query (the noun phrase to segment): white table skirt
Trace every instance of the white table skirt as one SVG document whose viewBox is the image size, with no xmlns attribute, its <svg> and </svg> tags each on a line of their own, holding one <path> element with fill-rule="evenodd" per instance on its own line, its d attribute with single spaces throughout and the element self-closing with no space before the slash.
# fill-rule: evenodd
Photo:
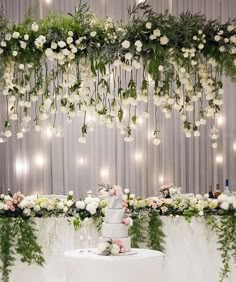
<svg viewBox="0 0 236 282">
<path fill-rule="evenodd" d="M 82 252 L 79 250 L 64 252 L 65 259 L 66 281 L 71 282 L 129 282 L 133 281 L 138 282 L 142 282 L 152 280 L 160 274 L 162 270 L 163 254 L 159 252 L 155 251 L 140 249 L 133 249 L 133 254 L 129 254 L 121 256 L 111 256 L 109 257 L 97 255 L 94 248 L 91 252 L 86 251 Z M 158 282 L 158 279 L 154 280 Z"/>
<path fill-rule="evenodd" d="M 204 218 L 197 218 L 193 219 L 191 224 L 187 223 L 184 218 L 175 219 L 167 217 L 163 217 L 164 227 L 164 231 L 166 235 L 166 251 L 163 266 L 163 270 L 158 278 L 158 282 L 219 282 L 218 275 L 222 265 L 221 262 L 220 254 L 217 250 L 216 238 L 215 234 L 207 228 Z M 13 269 L 10 282 L 67 282 L 65 278 L 64 263 L 63 256 L 64 252 L 81 248 L 80 239 L 80 231 L 74 231 L 73 226 L 69 225 L 66 219 L 48 218 L 50 219 L 35 219 L 39 232 L 39 241 L 43 246 L 44 255 L 47 263 L 44 268 L 32 265 L 28 266 L 18 261 Z M 89 232 L 92 237 L 91 246 L 95 247 L 97 243 L 98 235 L 94 225 Z M 236 270 L 232 263 L 232 271 L 225 282 L 236 282 Z M 87 246 L 87 242 L 83 242 L 83 246 Z"/>
</svg>

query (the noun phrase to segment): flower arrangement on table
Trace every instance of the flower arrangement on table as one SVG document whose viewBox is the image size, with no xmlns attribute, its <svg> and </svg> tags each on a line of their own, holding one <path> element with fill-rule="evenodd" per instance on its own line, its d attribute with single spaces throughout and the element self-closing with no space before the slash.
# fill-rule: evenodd
<svg viewBox="0 0 236 282">
<path fill-rule="evenodd" d="M 99 244 L 97 248 L 97 252 L 99 255 L 108 256 L 112 255 L 114 256 L 118 255 L 122 253 L 125 253 L 125 247 L 123 245 L 121 240 L 110 240 Z"/>
</svg>

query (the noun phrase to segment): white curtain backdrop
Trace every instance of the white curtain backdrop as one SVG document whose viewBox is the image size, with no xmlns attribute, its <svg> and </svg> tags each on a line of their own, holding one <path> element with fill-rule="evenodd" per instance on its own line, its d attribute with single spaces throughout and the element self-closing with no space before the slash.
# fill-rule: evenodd
<svg viewBox="0 0 236 282">
<path fill-rule="evenodd" d="M 9 187 L 13 191 L 20 190 L 26 194 L 46 194 L 50 193 L 63 194 L 70 190 L 74 190 L 77 195 L 83 195 L 90 189 L 96 192 L 97 184 L 103 181 L 129 188 L 135 193 L 141 196 L 153 195 L 162 183 L 172 182 L 182 187 L 185 192 L 206 193 L 210 185 L 215 186 L 218 182 L 223 188 L 223 183 L 226 178 L 230 179 L 231 187 L 236 191 L 236 153 L 233 149 L 233 145 L 236 140 L 236 113 L 234 108 L 236 104 L 236 84 L 231 82 L 229 78 L 224 78 L 224 89 L 223 124 L 219 126 L 221 130 L 221 136 L 218 148 L 213 151 L 208 133 L 212 125 L 208 122 L 207 126 L 201 129 L 201 138 L 186 139 L 180 124 L 179 114 L 175 113 L 170 120 L 166 120 L 160 112 L 158 116 L 158 122 L 161 132 L 162 143 L 157 147 L 153 145 L 150 136 L 154 126 L 154 118 L 153 113 L 149 120 L 144 120 L 142 125 L 136 131 L 134 141 L 127 144 L 123 142 L 123 137 L 119 136 L 116 129 L 108 129 L 99 125 L 95 125 L 95 132 L 89 134 L 87 144 L 78 144 L 78 138 L 80 134 L 80 122 L 77 118 L 69 126 L 61 116 L 59 121 L 64 128 L 64 137 L 60 139 L 48 137 L 45 132 L 37 133 L 32 129 L 21 141 L 13 137 L 6 143 L 0 145 L 0 191 L 6 192 Z M 177 15 L 184 11 L 199 12 L 213 19 L 217 18 L 224 22 L 231 18 L 236 17 L 236 0 L 154 0 L 150 2 L 156 12 L 163 12 L 168 9 L 173 15 Z M 4 11 L 8 18 L 15 22 L 22 21 L 29 7 L 34 7 L 38 18 L 44 16 L 50 12 L 55 11 L 73 12 L 80 0 L 65 1 L 61 0 L 2 0 Z M 128 20 L 127 7 L 134 4 L 135 0 L 92 0 L 86 1 L 90 6 L 91 10 L 101 17 L 107 16 L 112 18 Z M 3 119 L 0 95 L 0 122 Z M 223 157 L 223 162 L 215 162 L 217 156 Z M 153 106 L 149 105 L 152 112 Z"/>
</svg>

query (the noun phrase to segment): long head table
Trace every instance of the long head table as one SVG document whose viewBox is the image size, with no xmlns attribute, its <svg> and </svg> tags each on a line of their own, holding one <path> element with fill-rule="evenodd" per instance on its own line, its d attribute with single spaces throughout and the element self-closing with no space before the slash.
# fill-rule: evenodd
<svg viewBox="0 0 236 282">
<path fill-rule="evenodd" d="M 164 231 L 166 235 L 166 249 L 163 267 L 158 277 L 151 281 L 176 282 L 215 282 L 219 281 L 219 273 L 221 266 L 221 259 L 220 254 L 217 250 L 216 237 L 214 233 L 207 226 L 204 218 L 194 218 L 190 224 L 182 217 L 177 219 L 168 217 L 162 217 L 164 224 Z M 98 235 L 95 225 L 87 220 L 86 225 L 82 235 L 81 231 L 75 231 L 73 226 L 68 223 L 67 219 L 61 218 L 46 218 L 40 219 L 36 218 L 35 221 L 39 230 L 39 241 L 43 248 L 46 264 L 44 268 L 32 265 L 28 266 L 18 261 L 14 267 L 12 272 L 10 282 L 66 282 L 63 255 L 65 251 L 73 250 L 88 246 L 95 247 L 97 243 Z M 226 282 L 236 282 L 236 270 L 232 263 L 232 270 Z M 91 240 L 89 244 L 88 239 L 91 235 Z"/>
</svg>

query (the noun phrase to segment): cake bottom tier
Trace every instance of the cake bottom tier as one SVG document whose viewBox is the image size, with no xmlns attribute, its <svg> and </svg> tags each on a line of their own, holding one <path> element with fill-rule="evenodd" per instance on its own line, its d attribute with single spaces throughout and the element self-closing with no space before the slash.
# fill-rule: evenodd
<svg viewBox="0 0 236 282">
<path fill-rule="evenodd" d="M 99 237 L 99 243 L 103 243 L 109 241 L 110 239 L 115 240 L 120 240 L 122 242 L 125 249 L 125 252 L 129 252 L 131 249 L 131 239 L 130 237 L 124 238 L 109 238 Z"/>
</svg>

